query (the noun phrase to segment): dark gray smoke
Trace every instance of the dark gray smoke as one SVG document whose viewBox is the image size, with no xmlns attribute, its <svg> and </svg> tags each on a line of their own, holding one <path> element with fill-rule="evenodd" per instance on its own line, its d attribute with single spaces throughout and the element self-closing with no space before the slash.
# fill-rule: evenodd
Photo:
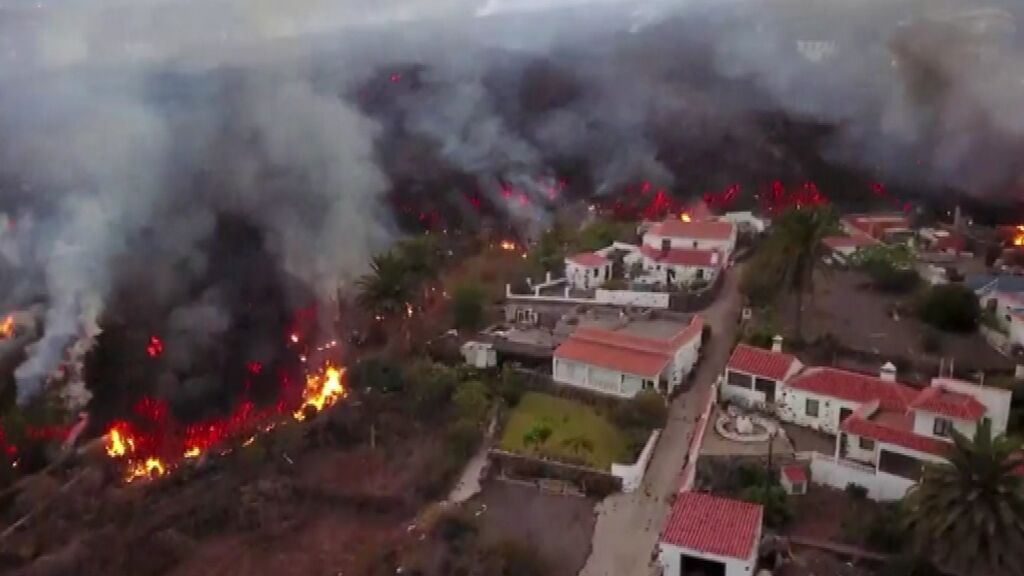
<svg viewBox="0 0 1024 576">
<path fill-rule="evenodd" d="M 40 4 L 0 0 L 0 207 L 15 223 L 0 230 L 5 309 L 16 309 L 40 298 L 46 302 L 45 333 L 17 374 L 22 399 L 34 393 L 74 340 L 91 341 L 121 255 L 144 249 L 153 230 L 161 230 L 161 254 L 207 267 L 198 247 L 211 235 L 217 213 L 235 213 L 260 226 L 280 265 L 326 298 L 345 280 L 363 271 L 367 255 L 389 243 L 396 232 L 383 200 L 390 185 L 377 144 L 390 131 L 431 142 L 439 159 L 476 178 L 482 191 L 498 201 L 505 186 L 540 198 L 555 176 L 551 160 L 568 158 L 584 164 L 595 191 L 612 191 L 630 180 L 647 179 L 689 194 L 697 175 L 678 166 L 697 166 L 703 175 L 747 163 L 749 147 L 764 146 L 765 134 L 749 118 L 758 113 L 778 113 L 835 127 L 818 152 L 830 159 L 906 182 L 957 187 L 973 194 L 1004 195 L 1020 190 L 1024 127 L 1024 55 L 1011 0 L 987 3 L 947 0 L 618 1 L 614 0 L 396 0 L 369 3 L 344 0 L 89 0 Z M 396 97 L 387 114 L 372 114 L 356 95 L 371 78 L 418 65 L 420 87 Z M 202 299 L 174 313 L 173 323 L 201 323 L 213 339 L 229 319 Z M 541 202 L 509 205 L 519 222 L 543 222 Z M 178 278 L 160 277 L 153 290 L 173 290 Z M 772 175 L 772 161 L 755 168 Z"/>
</svg>

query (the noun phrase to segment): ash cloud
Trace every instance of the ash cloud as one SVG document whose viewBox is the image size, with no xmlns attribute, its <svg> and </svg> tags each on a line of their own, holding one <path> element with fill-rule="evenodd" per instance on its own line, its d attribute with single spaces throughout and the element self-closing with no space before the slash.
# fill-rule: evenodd
<svg viewBox="0 0 1024 576">
<path fill-rule="evenodd" d="M 975 194 L 1002 195 L 1020 188 L 1024 130 L 1024 55 L 1013 3 L 903 0 L 754 2 L 583 0 L 390 0 L 386 2 L 237 0 L 99 0 L 31 6 L 0 0 L 0 206 L 16 225 L 0 232 L 7 310 L 46 300 L 45 334 L 18 373 L 20 397 L 28 398 L 75 340 L 90 341 L 126 254 L 144 253 L 202 271 L 211 266 L 200 247 L 211 236 L 218 213 L 235 213 L 262 228 L 269 250 L 284 269 L 327 299 L 339 283 L 363 271 L 367 255 L 387 245 L 397 232 L 384 200 L 391 184 L 377 143 L 392 132 L 430 142 L 438 158 L 474 178 L 497 205 L 502 187 L 511 185 L 541 199 L 556 157 L 581 161 L 596 192 L 613 192 L 622 183 L 645 178 L 690 194 L 707 173 L 745 169 L 771 176 L 786 164 L 751 117 L 768 111 L 834 126 L 820 153 L 884 177 L 928 185 L 955 186 Z M 223 334 L 224 306 L 220 298 L 186 298 L 172 267 L 154 265 L 153 299 L 185 298 L 172 325 L 195 323 L 199 342 Z M 378 114 L 356 94 L 381 71 L 420 66 L 419 87 L 394 97 L 393 106 Z M 507 208 L 522 223 L 543 221 L 543 202 Z"/>
</svg>

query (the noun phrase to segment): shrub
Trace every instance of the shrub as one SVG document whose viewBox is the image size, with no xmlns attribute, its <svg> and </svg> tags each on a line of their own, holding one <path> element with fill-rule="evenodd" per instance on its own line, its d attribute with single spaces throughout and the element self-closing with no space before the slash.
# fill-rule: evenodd
<svg viewBox="0 0 1024 576">
<path fill-rule="evenodd" d="M 939 354 L 942 350 L 942 343 L 941 336 L 934 331 L 928 330 L 922 335 L 921 344 L 923 351 L 930 354 Z"/>
<path fill-rule="evenodd" d="M 668 409 L 663 396 L 652 390 L 643 390 L 632 398 L 616 405 L 613 414 L 613 421 L 622 428 L 638 428 L 646 430 L 650 430 L 664 426 L 667 418 Z"/>
<path fill-rule="evenodd" d="M 473 454 L 479 444 L 481 437 L 481 431 L 478 423 L 464 418 L 460 418 L 447 426 L 445 433 L 445 442 L 451 454 L 460 458 L 467 458 Z"/>
<path fill-rule="evenodd" d="M 975 295 L 970 289 L 958 284 L 945 284 L 932 287 L 927 293 L 918 308 L 918 313 L 923 321 L 939 329 L 954 332 L 970 332 L 976 328 L 980 312 L 979 304 Z"/>
<path fill-rule="evenodd" d="M 741 491 L 740 499 L 761 504 L 764 508 L 764 519 L 767 526 L 778 529 L 785 526 L 793 517 L 793 513 L 790 507 L 787 495 L 782 487 L 777 485 L 753 485 Z"/>
<path fill-rule="evenodd" d="M 479 327 L 483 319 L 483 307 L 485 296 L 484 292 L 477 284 L 461 284 L 455 288 L 452 298 L 452 307 L 453 321 L 456 328 L 461 329 L 471 329 Z"/>
<path fill-rule="evenodd" d="M 419 360 L 409 364 L 405 370 L 404 380 L 409 382 L 410 393 L 408 405 L 414 416 L 425 419 L 441 414 L 450 401 L 453 392 L 457 386 L 459 378 L 456 371 L 446 366 L 425 360 Z"/>
<path fill-rule="evenodd" d="M 898 268 L 888 261 L 880 260 L 873 260 L 865 264 L 863 268 L 872 279 L 872 285 L 878 290 L 886 292 L 903 294 L 911 292 L 917 287 L 920 281 L 920 275 L 912 268 Z"/>
<path fill-rule="evenodd" d="M 855 500 L 862 500 L 867 498 L 868 493 L 868 489 L 861 485 L 854 483 L 848 483 L 845 488 L 845 493 Z"/>
<path fill-rule="evenodd" d="M 525 377 L 507 365 L 502 368 L 497 385 L 497 393 L 502 399 L 507 407 L 513 407 L 518 404 L 526 389 Z"/>
<path fill-rule="evenodd" d="M 478 424 L 485 418 L 490 403 L 488 398 L 487 389 L 481 382 L 473 380 L 461 384 L 453 396 L 452 399 L 459 417 Z"/>
</svg>

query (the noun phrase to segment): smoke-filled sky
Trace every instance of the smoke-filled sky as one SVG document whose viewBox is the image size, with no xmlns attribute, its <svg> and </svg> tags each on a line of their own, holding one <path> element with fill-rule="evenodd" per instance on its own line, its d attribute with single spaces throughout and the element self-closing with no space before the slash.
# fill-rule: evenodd
<svg viewBox="0 0 1024 576">
<path fill-rule="evenodd" d="M 486 193 L 503 181 L 528 190 L 554 176 L 549 158 L 570 157 L 582 161 L 599 193 L 636 178 L 650 179 L 689 194 L 689 178 L 671 167 L 651 134 L 653 126 L 694 151 L 733 140 L 735 165 L 748 163 L 745 149 L 764 138 L 746 119 L 753 112 L 777 112 L 836 126 L 819 153 L 890 179 L 1004 198 L 1024 188 L 1020 158 L 1024 147 L 1024 53 L 1012 0 L 767 0 L 291 0 L 0 0 L 0 208 L 15 222 L 0 233 L 5 308 L 15 308 L 42 297 L 47 303 L 46 334 L 18 375 L 24 395 L 31 393 L 69 345 L 94 325 L 114 281 L 118 257 L 148 248 L 146 238 L 161 237 L 161 254 L 191 255 L 209 234 L 216 213 L 237 213 L 261 226 L 282 267 L 324 295 L 365 269 L 366 258 L 397 235 L 384 199 L 392 180 L 380 157 L 380 139 L 393 132 L 430 141 L 443 162 L 477 178 Z M 382 71 L 421 65 L 422 89 L 397 96 L 388 116 L 371 115 L 357 97 L 360 87 Z M 550 66 L 549 79 L 524 81 L 538 60 Z M 534 222 L 545 215 L 530 209 L 515 216 Z M 545 94 L 516 95 L 525 86 Z"/>
</svg>

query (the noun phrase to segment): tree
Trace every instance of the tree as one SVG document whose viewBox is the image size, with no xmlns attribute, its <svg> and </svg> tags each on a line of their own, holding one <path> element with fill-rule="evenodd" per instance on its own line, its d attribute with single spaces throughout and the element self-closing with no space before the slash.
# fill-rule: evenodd
<svg viewBox="0 0 1024 576">
<path fill-rule="evenodd" d="M 918 308 L 918 313 L 923 321 L 942 330 L 957 332 L 970 332 L 976 329 L 980 314 L 980 307 L 976 296 L 969 288 L 958 284 L 945 284 L 932 287 L 921 302 Z"/>
<path fill-rule="evenodd" d="M 485 385 L 475 380 L 462 383 L 457 390 L 452 398 L 454 404 L 458 413 L 459 417 L 479 424 L 484 420 L 490 403 Z"/>
<path fill-rule="evenodd" d="M 551 427 L 543 423 L 534 423 L 523 436 L 523 443 L 527 448 L 531 447 L 535 450 L 539 449 L 544 444 L 545 444 L 552 434 Z"/>
<path fill-rule="evenodd" d="M 431 236 L 424 235 L 406 239 L 400 242 L 397 247 L 398 256 L 411 282 L 417 284 L 431 279 L 437 276 L 440 259 L 436 240 Z"/>
<path fill-rule="evenodd" d="M 589 438 L 582 436 L 574 436 L 563 439 L 561 445 L 571 451 L 579 457 L 583 452 L 592 453 L 594 448 L 593 442 Z"/>
<path fill-rule="evenodd" d="M 1020 443 L 1003 436 L 992 438 L 990 421 L 982 419 L 972 441 L 954 430 L 952 434 L 953 443 L 947 456 L 948 464 L 928 464 L 920 481 L 905 498 L 908 517 L 907 526 L 914 551 L 933 561 L 937 567 L 960 576 L 977 576 L 1001 574 L 1024 574 L 1024 479 L 1018 472 L 1024 461 L 1019 454 Z"/>
<path fill-rule="evenodd" d="M 646 430 L 663 427 L 666 421 L 668 411 L 664 397 L 652 390 L 643 390 L 627 401 L 618 403 L 612 415 L 616 423 L 623 428 L 638 428 Z"/>
<path fill-rule="evenodd" d="M 822 241 L 828 236 L 834 234 L 838 228 L 838 218 L 829 206 L 793 207 L 774 221 L 767 249 L 775 252 L 777 260 L 782 266 L 782 277 L 785 284 L 792 287 L 796 298 L 795 315 L 795 327 L 797 339 L 802 341 L 803 299 L 805 293 L 813 291 L 814 274 L 821 262 L 824 254 Z"/>
<path fill-rule="evenodd" d="M 740 499 L 760 504 L 764 507 L 764 521 L 770 528 L 781 528 L 792 519 L 793 514 L 790 508 L 787 495 L 784 489 L 776 483 L 766 483 L 749 486 L 741 492 Z"/>
<path fill-rule="evenodd" d="M 404 380 L 409 383 L 410 395 L 409 407 L 414 415 L 421 419 L 428 419 L 442 415 L 452 396 L 459 382 L 458 374 L 453 368 L 424 359 L 420 359 L 408 364 L 404 370 Z"/>
<path fill-rule="evenodd" d="M 358 279 L 357 284 L 359 291 L 357 299 L 360 304 L 373 313 L 383 316 L 391 316 L 404 313 L 413 296 L 413 286 L 410 275 L 402 258 L 390 251 L 373 257 L 370 264 L 371 272 Z"/>
<path fill-rule="evenodd" d="M 455 327 L 461 329 L 471 329 L 479 326 L 483 318 L 485 293 L 477 284 L 464 283 L 457 286 L 452 294 L 452 310 Z"/>
<path fill-rule="evenodd" d="M 627 239 L 629 235 L 629 224 L 605 219 L 597 219 L 584 226 L 580 231 L 574 243 L 574 249 L 581 251 L 594 251 L 608 246 L 617 241 Z"/>
</svg>

